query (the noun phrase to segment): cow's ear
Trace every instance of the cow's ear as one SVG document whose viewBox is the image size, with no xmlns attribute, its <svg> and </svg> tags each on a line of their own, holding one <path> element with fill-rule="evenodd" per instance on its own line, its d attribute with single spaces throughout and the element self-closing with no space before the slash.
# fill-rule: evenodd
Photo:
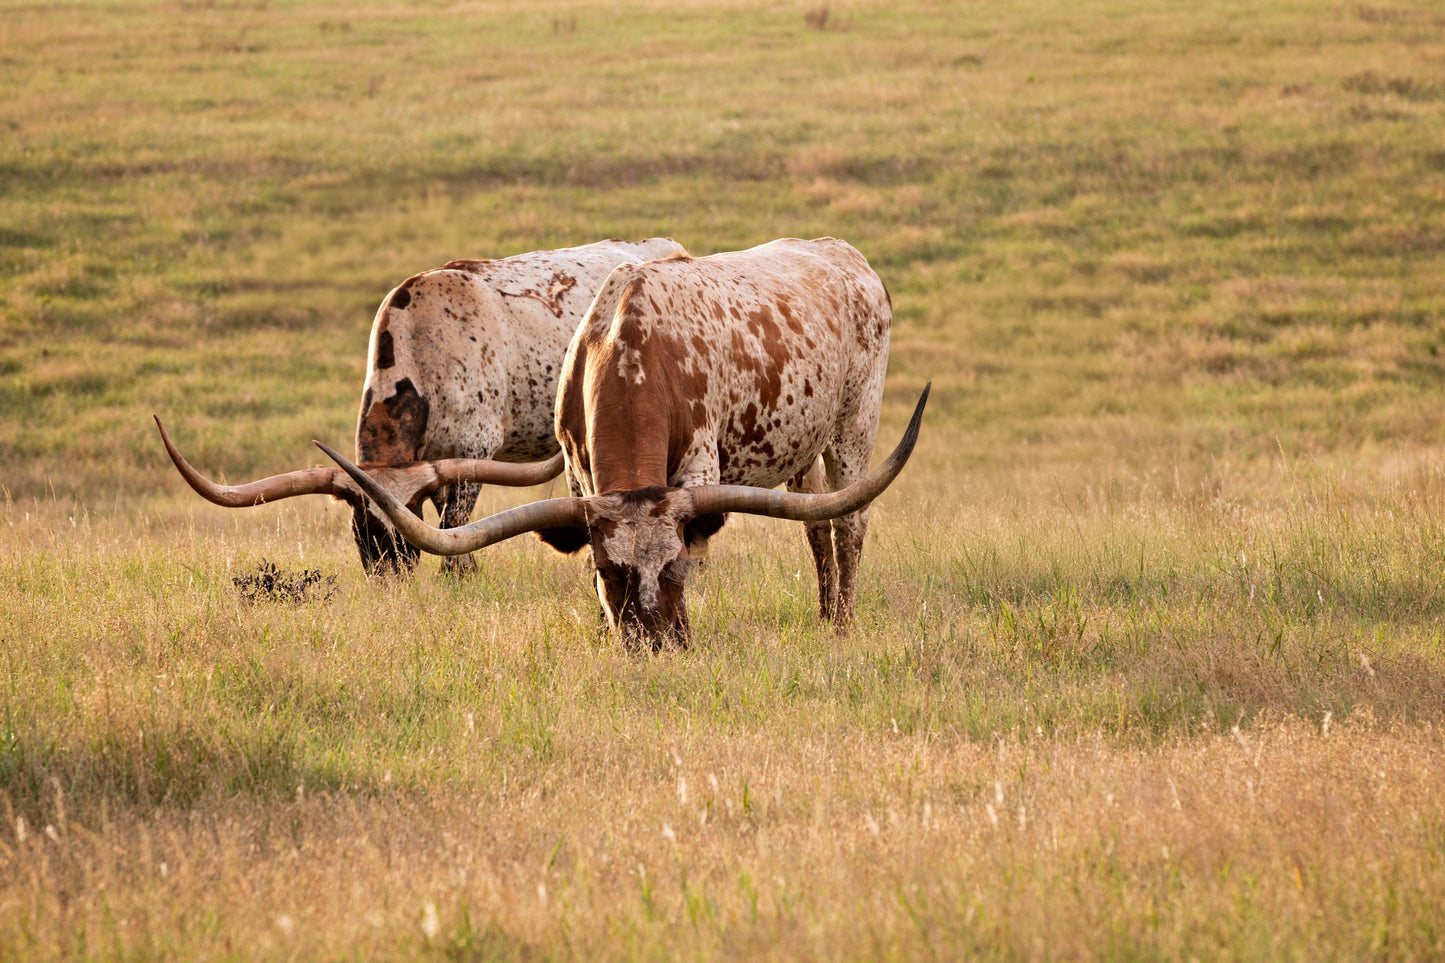
<svg viewBox="0 0 1445 963">
<path fill-rule="evenodd" d="M 685 524 L 683 534 L 690 553 L 699 556 L 705 553 L 708 539 L 718 532 L 723 526 L 726 520 L 726 514 L 709 514 L 694 518 Z"/>
<path fill-rule="evenodd" d="M 589 535 L 586 528 L 568 527 L 541 529 L 537 533 L 539 539 L 558 552 L 571 555 L 590 543 Z"/>
</svg>

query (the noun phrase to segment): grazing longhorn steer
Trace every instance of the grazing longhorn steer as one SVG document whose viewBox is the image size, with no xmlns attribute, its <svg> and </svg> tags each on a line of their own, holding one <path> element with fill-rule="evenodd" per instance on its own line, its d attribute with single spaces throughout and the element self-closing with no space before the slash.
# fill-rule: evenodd
<svg viewBox="0 0 1445 963">
<path fill-rule="evenodd" d="M 655 238 L 636 243 L 612 240 L 579 247 L 529 253 L 497 260 L 458 260 L 406 280 L 387 295 L 374 318 L 356 437 L 357 457 L 410 512 L 420 515 L 423 498 L 434 502 L 446 528 L 467 522 L 482 484 L 534 485 L 555 477 L 563 467 L 552 423 L 557 386 L 567 346 L 595 293 L 613 267 L 685 252 L 671 239 Z M 340 471 L 335 468 L 298 470 L 237 487 L 212 482 L 186 463 L 161 426 L 161 436 L 178 471 L 198 493 L 221 506 L 246 507 L 295 495 L 322 493 L 347 501 L 353 509 L 353 532 L 366 571 L 412 569 L 419 554 Z M 470 558 L 446 560 L 452 572 L 472 567 Z M 554 457 L 538 464 L 506 464 Z"/>
<path fill-rule="evenodd" d="M 407 539 L 430 553 L 459 554 L 530 530 L 564 553 L 591 544 L 599 599 L 610 624 L 630 639 L 686 644 L 689 630 L 682 587 L 693 560 L 732 511 L 804 521 L 817 568 L 821 615 L 845 631 L 854 614 L 855 578 L 867 524 L 867 505 L 897 476 L 916 442 L 927 388 L 900 445 L 881 468 L 864 477 L 876 437 L 892 313 L 886 289 L 860 253 L 842 241 L 778 240 L 749 250 L 696 259 L 685 256 L 619 267 L 608 277 L 569 347 L 556 410 L 556 430 L 565 450 L 571 496 L 533 503 L 445 532 L 418 521 L 345 459 L 321 445 L 396 522 Z M 786 481 L 791 492 L 769 490 Z"/>
</svg>

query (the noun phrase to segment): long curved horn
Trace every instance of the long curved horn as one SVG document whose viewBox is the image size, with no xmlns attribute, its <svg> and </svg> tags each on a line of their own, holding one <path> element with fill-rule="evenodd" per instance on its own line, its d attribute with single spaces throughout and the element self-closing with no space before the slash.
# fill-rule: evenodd
<svg viewBox="0 0 1445 963">
<path fill-rule="evenodd" d="M 432 527 L 407 509 L 365 472 L 323 443 L 316 441 L 316 445 L 326 454 L 383 510 L 407 542 L 427 552 L 440 555 L 461 555 L 521 534 L 551 528 L 586 527 L 583 499 L 574 497 L 554 498 L 528 504 L 492 515 L 458 528 L 440 529 Z"/>
<path fill-rule="evenodd" d="M 564 466 L 564 454 L 560 451 L 547 461 L 530 463 L 509 463 L 483 459 L 446 459 L 395 465 L 367 465 L 364 470 L 383 476 L 391 492 L 407 502 L 429 495 L 446 486 L 466 482 L 512 487 L 528 487 L 549 481 L 560 474 Z M 341 478 L 339 469 L 329 469 L 338 472 L 338 482 Z"/>
<path fill-rule="evenodd" d="M 461 482 L 471 482 L 511 487 L 529 487 L 549 481 L 561 474 L 564 467 L 564 454 L 559 452 L 547 461 L 528 463 L 506 463 L 483 459 L 450 459 L 385 467 L 400 491 L 405 490 L 409 497 L 428 495 L 440 488 Z M 312 468 L 277 475 L 239 486 L 221 485 L 209 479 L 188 463 L 174 445 L 158 416 L 153 416 L 169 455 L 181 475 L 195 491 L 213 503 L 227 507 L 249 507 L 298 495 L 317 494 L 338 495 L 350 490 L 344 483 L 342 472 L 336 468 Z"/>
<path fill-rule="evenodd" d="M 249 507 L 290 497 L 309 494 L 338 494 L 341 476 L 336 468 L 312 468 L 273 476 L 238 486 L 221 485 L 206 477 L 188 463 L 173 444 L 158 416 L 153 415 L 167 451 L 176 468 L 189 485 L 200 495 L 213 503 L 226 507 Z"/>
<path fill-rule="evenodd" d="M 528 487 L 544 483 L 558 477 L 564 469 L 564 454 L 560 451 L 546 461 L 526 463 L 511 463 L 495 461 L 488 459 L 446 459 L 430 462 L 437 475 L 437 488 L 461 482 L 471 482 L 512 487 Z"/>
<path fill-rule="evenodd" d="M 799 493 L 748 486 L 699 486 L 688 489 L 696 515 L 731 512 L 760 515 L 797 521 L 819 521 L 843 516 L 864 507 L 885 490 L 897 476 L 909 459 L 918 438 L 923 412 L 931 387 L 930 381 L 925 387 L 901 441 L 885 462 L 867 476 L 836 492 L 828 493 Z"/>
</svg>

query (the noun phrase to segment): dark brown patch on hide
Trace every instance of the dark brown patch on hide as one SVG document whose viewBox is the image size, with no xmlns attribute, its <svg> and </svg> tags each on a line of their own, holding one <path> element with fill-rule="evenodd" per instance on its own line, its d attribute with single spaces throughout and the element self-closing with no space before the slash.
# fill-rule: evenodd
<svg viewBox="0 0 1445 963">
<path fill-rule="evenodd" d="M 749 402 L 736 422 L 737 440 L 741 449 L 754 449 L 769 460 L 774 456 L 775 450 L 769 439 L 769 426 L 760 416 L 760 411 L 755 403 Z"/>
<path fill-rule="evenodd" d="M 378 336 L 375 369 L 379 371 L 395 366 L 394 343 L 392 333 L 388 330 L 382 330 Z"/>
<path fill-rule="evenodd" d="M 420 457 L 429 417 L 430 402 L 419 394 L 411 380 L 407 378 L 397 383 L 394 393 L 379 404 L 366 404 L 358 430 L 358 452 L 364 460 L 389 464 L 410 462 Z"/>
<path fill-rule="evenodd" d="M 748 329 L 767 346 L 774 347 L 780 344 L 781 336 L 781 330 L 773 318 L 771 309 L 766 304 L 748 313 Z"/>
</svg>

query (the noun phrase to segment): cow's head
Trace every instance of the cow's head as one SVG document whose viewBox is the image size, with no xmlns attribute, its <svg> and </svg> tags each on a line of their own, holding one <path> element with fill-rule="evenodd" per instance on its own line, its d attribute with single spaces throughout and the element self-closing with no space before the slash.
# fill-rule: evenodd
<svg viewBox="0 0 1445 963">
<path fill-rule="evenodd" d="M 352 530 L 364 571 L 369 575 L 409 574 L 415 568 L 421 552 L 405 541 L 387 519 L 363 505 L 359 505 L 347 499 L 352 510 Z M 420 516 L 420 506 L 407 508 Z"/>
<path fill-rule="evenodd" d="M 347 502 L 353 510 L 352 527 L 362 563 L 368 574 L 407 573 L 413 569 L 421 553 L 400 535 L 391 520 L 341 469 L 321 467 L 294 471 L 235 486 L 217 484 L 192 467 L 176 448 L 157 416 L 156 422 L 167 452 L 178 471 L 193 489 L 209 501 L 227 507 L 249 507 L 299 495 L 326 494 Z M 367 465 L 368 476 L 403 511 L 420 522 L 422 502 L 443 487 L 462 482 L 516 486 L 537 485 L 560 475 L 564 458 L 560 452 L 548 461 L 524 464 L 503 463 L 482 459 L 453 459 L 397 465 Z"/>
<path fill-rule="evenodd" d="M 735 512 L 803 521 L 823 521 L 863 509 L 895 479 L 914 450 L 928 393 L 926 387 L 902 440 L 882 466 L 840 491 L 820 494 L 791 492 L 745 486 L 706 485 L 687 488 L 657 487 L 544 500 L 505 511 L 455 529 L 436 529 L 417 518 L 362 470 L 325 445 L 317 443 L 385 512 L 409 542 L 428 552 L 445 555 L 463 554 L 529 531 L 564 553 L 591 546 L 596 591 L 610 624 L 628 639 L 646 642 L 656 648 L 669 642 L 686 643 L 688 630 L 683 588 L 693 561 L 710 536 L 719 530 L 726 513 Z"/>
<path fill-rule="evenodd" d="M 420 557 L 420 551 L 405 541 L 391 522 L 345 475 L 333 480 L 333 495 L 348 504 L 352 511 L 352 531 L 363 567 L 368 575 L 404 575 L 413 571 Z M 371 471 L 395 498 L 416 516 L 421 517 L 423 500 L 431 493 L 418 484 L 422 479 L 407 476 L 406 466 L 399 471 L 388 466 L 377 466 Z"/>
<path fill-rule="evenodd" d="M 697 514 L 691 489 L 653 487 L 602 495 L 578 500 L 583 510 L 573 525 L 539 529 L 541 539 L 559 552 L 571 553 L 589 545 L 593 562 L 595 590 L 609 625 L 630 642 L 649 643 L 655 648 L 665 643 L 687 644 L 689 630 L 684 597 L 684 584 L 696 560 L 705 552 L 707 540 L 720 529 L 726 517 L 721 513 Z"/>
</svg>

